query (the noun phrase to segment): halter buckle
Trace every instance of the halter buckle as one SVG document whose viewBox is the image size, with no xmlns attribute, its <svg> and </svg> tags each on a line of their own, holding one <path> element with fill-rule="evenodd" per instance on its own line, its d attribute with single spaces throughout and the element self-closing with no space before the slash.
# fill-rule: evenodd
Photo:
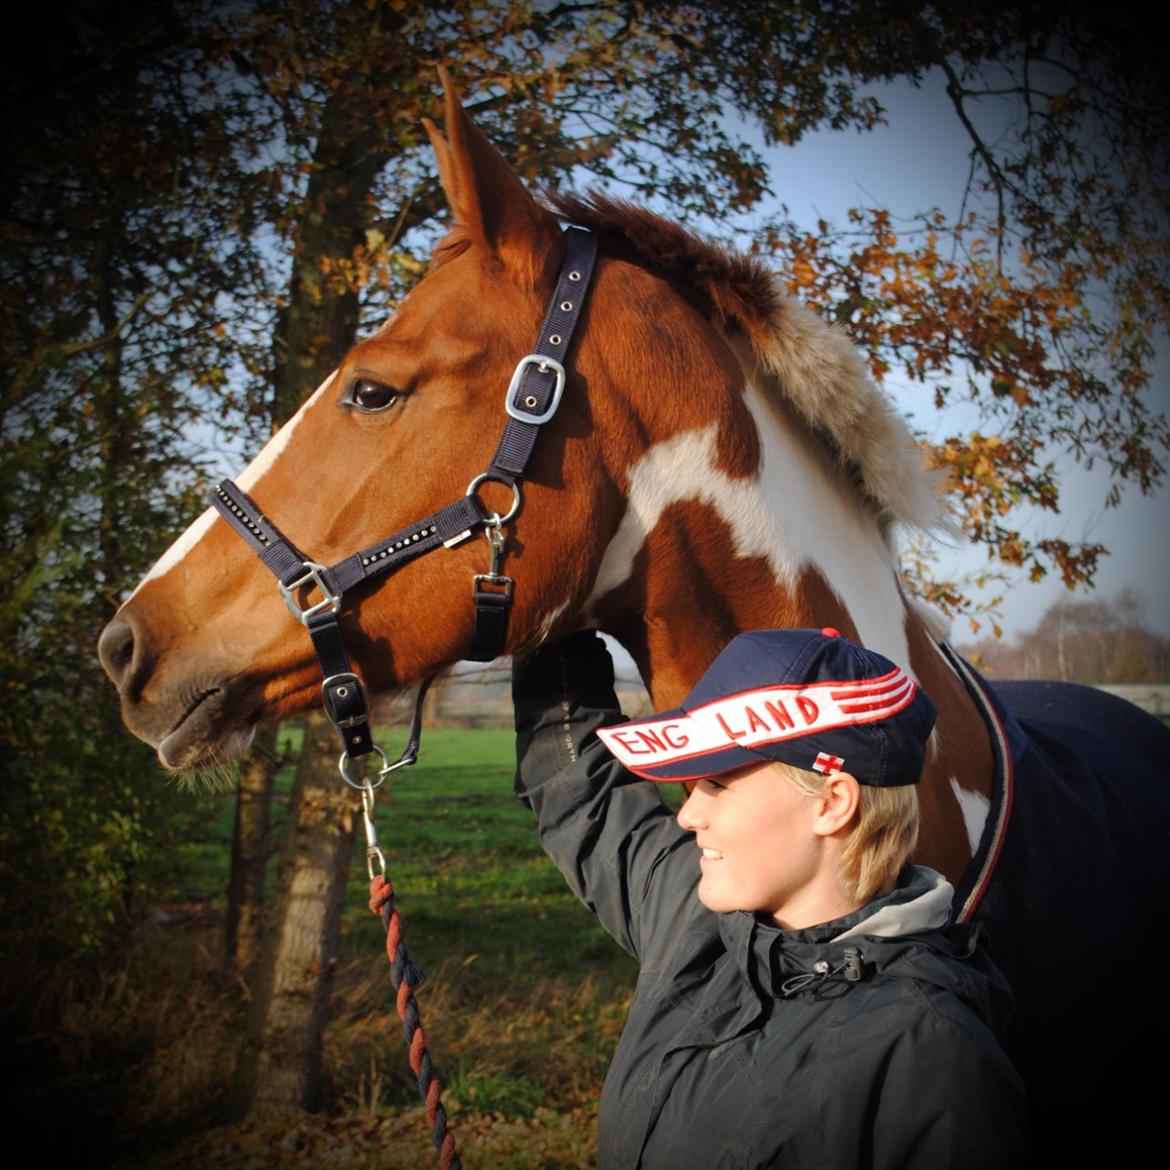
<svg viewBox="0 0 1170 1170">
<path fill-rule="evenodd" d="M 286 585 L 283 581 L 278 582 L 280 592 L 293 616 L 307 628 L 312 617 L 327 611 L 336 614 L 341 610 L 342 597 L 330 591 L 322 575 L 327 571 L 325 566 L 315 562 L 305 561 L 302 567 L 307 571 L 299 577 Z M 317 587 L 323 595 L 323 600 L 304 609 L 300 607 L 293 591 L 305 587 Z"/>
<path fill-rule="evenodd" d="M 546 355 L 535 353 L 521 358 L 514 371 L 509 385 L 505 401 L 505 408 L 508 415 L 516 420 L 534 425 L 543 425 L 555 415 L 565 387 L 566 373 L 560 362 Z M 541 373 L 554 373 L 555 383 L 552 396 L 545 410 L 539 415 L 519 409 L 513 401 L 530 365 L 535 365 Z"/>
<path fill-rule="evenodd" d="M 329 719 L 339 729 L 348 729 L 369 723 L 369 706 L 364 686 L 358 676 L 350 672 L 328 676 L 321 685 L 322 704 Z M 342 714 L 347 711 L 351 714 Z"/>
</svg>

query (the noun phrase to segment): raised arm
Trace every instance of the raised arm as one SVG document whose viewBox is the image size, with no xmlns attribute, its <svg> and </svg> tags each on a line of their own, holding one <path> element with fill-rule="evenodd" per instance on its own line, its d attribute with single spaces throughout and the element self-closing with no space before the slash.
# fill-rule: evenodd
<svg viewBox="0 0 1170 1170">
<path fill-rule="evenodd" d="M 614 692 L 612 659 L 598 635 L 589 632 L 575 635 L 514 664 L 513 691 L 517 737 L 516 793 L 536 814 L 542 844 L 580 899 L 597 915 L 609 934 L 644 964 L 659 940 L 671 937 L 682 920 L 701 909 L 693 892 L 698 875 L 691 834 L 681 830 L 653 784 L 633 777 L 612 758 L 595 734 L 597 728 L 624 720 Z"/>
</svg>

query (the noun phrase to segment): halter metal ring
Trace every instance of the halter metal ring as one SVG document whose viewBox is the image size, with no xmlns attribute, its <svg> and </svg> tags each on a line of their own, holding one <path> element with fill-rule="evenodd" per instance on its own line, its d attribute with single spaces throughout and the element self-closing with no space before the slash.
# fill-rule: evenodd
<svg viewBox="0 0 1170 1170">
<path fill-rule="evenodd" d="M 360 781 L 354 779 L 348 772 L 349 753 L 344 750 L 339 758 L 338 766 L 341 777 L 352 788 L 361 791 L 377 789 L 385 782 L 385 776 L 394 769 L 395 765 L 389 765 L 386 754 L 381 748 L 374 744 L 371 749 L 382 759 L 382 766 L 375 781 L 364 779 Z"/>
<path fill-rule="evenodd" d="M 510 483 L 489 471 L 477 475 L 471 482 L 466 491 L 465 496 L 473 496 L 481 484 L 486 481 L 498 482 L 510 486 L 513 494 L 513 502 L 507 513 L 502 516 L 493 512 L 487 519 L 491 525 L 497 527 L 510 521 L 518 514 L 521 504 L 521 492 L 518 483 L 514 482 Z"/>
</svg>

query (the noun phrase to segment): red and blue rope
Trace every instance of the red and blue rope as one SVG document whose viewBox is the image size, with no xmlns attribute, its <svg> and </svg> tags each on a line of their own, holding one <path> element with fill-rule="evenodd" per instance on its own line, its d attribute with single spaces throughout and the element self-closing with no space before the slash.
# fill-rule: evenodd
<svg viewBox="0 0 1170 1170">
<path fill-rule="evenodd" d="M 411 1068 L 415 1074 L 435 1148 L 439 1153 L 441 1170 L 461 1170 L 461 1162 L 456 1151 L 454 1137 L 448 1128 L 447 1115 L 441 1100 L 441 1085 L 430 1058 L 414 990 L 424 980 L 423 972 L 411 962 L 403 937 L 400 917 L 395 906 L 393 885 L 386 875 L 380 873 L 371 878 L 369 908 L 381 918 L 386 934 L 386 948 L 389 961 L 391 982 L 396 994 L 396 1006 L 403 1024 Z"/>
</svg>

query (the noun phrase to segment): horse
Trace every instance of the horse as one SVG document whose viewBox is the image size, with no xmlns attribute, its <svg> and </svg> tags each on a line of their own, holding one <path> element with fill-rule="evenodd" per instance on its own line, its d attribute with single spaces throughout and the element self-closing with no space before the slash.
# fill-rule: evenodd
<svg viewBox="0 0 1170 1170">
<path fill-rule="evenodd" d="M 933 698 L 939 713 L 920 787 L 922 830 L 916 860 L 942 871 L 956 886 L 955 917 L 980 922 L 1019 1002 L 1007 1044 L 1029 1087 L 1034 1163 L 1055 1163 L 1091 1149 L 1140 1151 L 1153 1126 L 1152 1083 L 1132 1050 L 1146 1038 L 1158 1054 L 1167 1029 L 1156 996 L 1166 955 L 1158 913 L 1170 814 L 1170 731 L 1135 708 L 1100 693 L 1063 684 L 988 684 L 947 646 L 940 623 L 905 590 L 897 562 L 898 534 L 946 525 L 946 502 L 908 431 L 845 336 L 783 294 L 762 261 L 712 245 L 665 217 L 600 194 L 533 196 L 469 117 L 444 72 L 445 133 L 424 119 L 453 221 L 423 277 L 380 330 L 360 341 L 226 493 L 173 544 L 103 631 L 98 654 L 120 694 L 125 723 L 172 769 L 192 769 L 242 755 L 258 722 L 300 715 L 318 702 L 322 675 L 305 629 L 326 608 L 354 663 L 345 690 L 398 693 L 474 654 L 478 629 L 468 587 L 507 582 L 507 612 L 496 650 L 518 656 L 583 626 L 607 631 L 631 653 L 657 709 L 676 706 L 734 633 L 762 627 L 833 627 L 903 665 Z M 552 400 L 541 398 L 539 431 L 522 477 L 488 473 L 516 379 L 551 367 L 531 354 L 533 338 L 549 342 L 546 303 L 573 310 Z M 367 545 L 375 559 L 422 535 L 428 554 L 403 558 L 388 575 L 358 579 L 344 599 L 321 568 Z M 283 575 L 283 605 L 262 555 L 268 533 L 287 533 L 313 556 L 302 576 Z M 597 254 L 590 287 L 568 297 L 566 290 L 566 222 L 592 236 Z M 466 502 L 467 532 L 410 527 L 449 499 Z"/>
</svg>

